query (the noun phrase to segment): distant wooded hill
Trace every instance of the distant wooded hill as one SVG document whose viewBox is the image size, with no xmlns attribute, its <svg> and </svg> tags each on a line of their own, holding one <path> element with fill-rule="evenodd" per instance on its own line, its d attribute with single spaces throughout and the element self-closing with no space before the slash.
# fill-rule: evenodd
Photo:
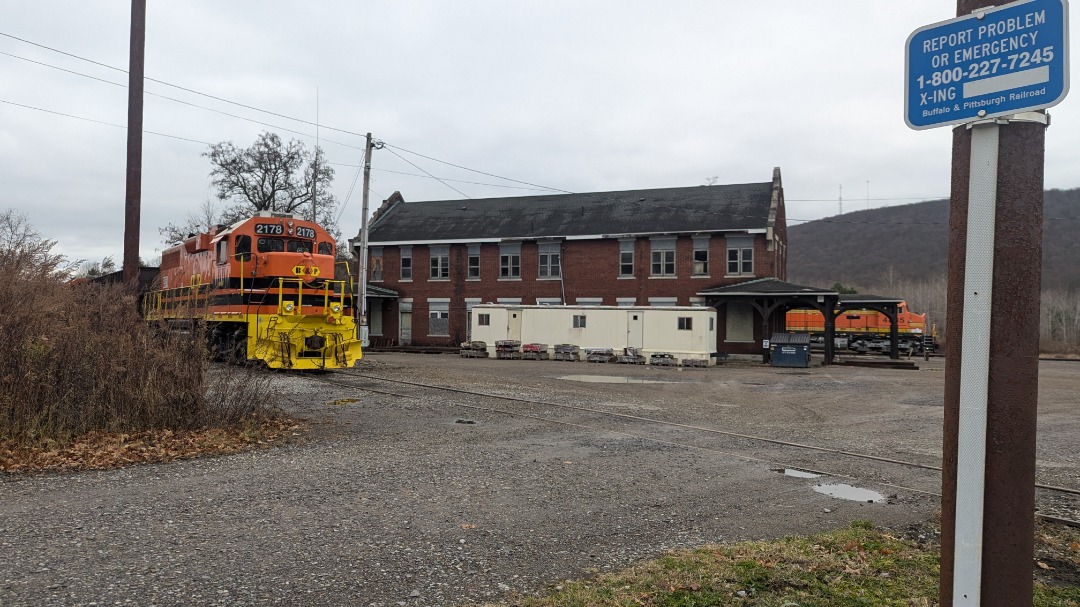
<svg viewBox="0 0 1080 607">
<path fill-rule="evenodd" d="M 858 211 L 789 227 L 788 274 L 790 282 L 811 286 L 830 287 L 839 282 L 846 286 L 862 287 L 935 280 L 947 276 L 948 217 L 949 205 L 947 199 L 905 205 Z M 1043 240 L 1042 281 L 1043 289 L 1080 289 L 1080 188 L 1045 191 Z"/>
</svg>

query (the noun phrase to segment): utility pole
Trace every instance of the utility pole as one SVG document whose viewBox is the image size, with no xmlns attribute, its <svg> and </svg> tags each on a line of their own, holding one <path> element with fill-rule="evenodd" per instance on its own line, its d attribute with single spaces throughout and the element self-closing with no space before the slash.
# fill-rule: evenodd
<svg viewBox="0 0 1080 607">
<path fill-rule="evenodd" d="M 141 197 L 144 59 L 145 35 L 146 0 L 132 0 L 129 58 L 129 89 L 127 135 L 127 153 L 124 242 L 123 279 L 126 284 L 135 284 L 139 275 L 139 256 Z"/>
<path fill-rule="evenodd" d="M 368 222 L 369 194 L 371 158 L 375 143 L 369 131 L 366 135 L 366 141 L 363 170 L 362 214 L 361 231 L 361 241 L 358 256 L 359 305 L 355 308 L 359 311 L 360 320 L 359 324 L 360 338 L 363 342 L 367 342 L 369 326 L 367 303 L 366 298 L 367 292 Z"/>
<path fill-rule="evenodd" d="M 949 233 L 947 353 L 945 375 L 942 474 L 942 525 L 939 597 L 942 607 L 1019 607 L 1032 606 L 1040 298 L 1045 149 L 1046 109 L 1059 103 L 1068 94 L 1068 0 L 1020 0 L 993 7 L 994 0 L 957 0 L 957 17 L 917 29 L 907 40 L 905 60 L 905 123 L 916 130 L 952 125 L 953 134 Z M 1036 68 L 1016 61 L 1008 44 L 1017 27 L 1041 46 Z M 961 59 L 980 53 L 997 71 L 992 78 L 968 69 Z"/>
</svg>

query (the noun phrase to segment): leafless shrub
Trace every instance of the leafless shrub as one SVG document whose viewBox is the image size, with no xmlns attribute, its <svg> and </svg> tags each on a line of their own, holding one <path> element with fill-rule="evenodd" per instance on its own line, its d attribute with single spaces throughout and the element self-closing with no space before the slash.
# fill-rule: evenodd
<svg viewBox="0 0 1080 607">
<path fill-rule="evenodd" d="M 0 340 L 5 352 L 0 358 L 0 439 L 22 442 L 64 441 L 91 431 L 128 432 L 150 429 L 186 429 L 231 424 L 260 413 L 268 381 L 241 369 L 220 373 L 210 391 L 206 380 L 210 364 L 204 337 L 197 329 L 187 334 L 174 334 L 147 323 L 138 315 L 135 294 L 121 286 L 92 283 L 72 284 L 66 279 L 74 265 L 52 252 L 53 242 L 42 239 L 21 217 L 9 212 L 0 214 L 0 285 Z"/>
</svg>

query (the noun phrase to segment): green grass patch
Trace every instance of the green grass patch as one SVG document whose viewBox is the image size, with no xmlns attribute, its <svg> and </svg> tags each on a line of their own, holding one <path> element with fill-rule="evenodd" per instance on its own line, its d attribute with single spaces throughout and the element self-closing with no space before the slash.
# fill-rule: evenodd
<svg viewBox="0 0 1080 607">
<path fill-rule="evenodd" d="M 936 546 L 922 546 L 858 520 L 846 529 L 810 536 L 794 536 L 771 541 L 741 543 L 670 552 L 624 571 L 556 586 L 547 596 L 514 598 L 498 605 L 521 607 L 697 607 L 735 605 L 749 607 L 928 607 L 938 605 L 939 555 Z M 1035 606 L 1080 607 L 1080 587 L 1070 583 L 1054 583 L 1036 576 Z M 1070 532 L 1063 545 L 1070 553 L 1074 535 Z"/>
</svg>

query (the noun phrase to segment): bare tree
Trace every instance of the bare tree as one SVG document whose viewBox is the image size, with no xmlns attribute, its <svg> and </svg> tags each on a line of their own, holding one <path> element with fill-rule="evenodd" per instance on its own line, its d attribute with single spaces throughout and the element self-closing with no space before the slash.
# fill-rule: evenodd
<svg viewBox="0 0 1080 607">
<path fill-rule="evenodd" d="M 220 200 L 234 202 L 233 206 L 223 211 L 222 219 L 228 223 L 260 211 L 291 213 L 308 218 L 312 215 L 313 195 L 315 203 L 317 221 L 336 236 L 338 232 L 333 218 L 337 202 L 330 189 L 334 173 L 318 146 L 312 153 L 299 141 L 294 139 L 285 144 L 277 134 L 263 131 L 249 148 L 239 148 L 231 142 L 214 143 L 204 155 L 209 158 L 213 168 L 210 174 Z"/>
<path fill-rule="evenodd" d="M 10 279 L 37 276 L 42 278 L 61 279 L 69 277 L 78 266 L 80 262 L 69 262 L 64 255 L 52 252 L 56 241 L 46 239 L 31 227 L 26 216 L 9 209 L 0 213 L 0 276 Z"/>
<path fill-rule="evenodd" d="M 179 225 L 171 223 L 158 230 L 165 244 L 170 245 L 178 244 L 187 238 L 197 233 L 209 231 L 213 226 L 224 223 L 222 215 L 214 201 L 207 197 L 195 212 L 189 213 L 185 222 Z"/>
<path fill-rule="evenodd" d="M 77 276 L 93 278 L 103 276 L 115 272 L 117 268 L 112 256 L 107 256 L 99 262 L 83 262 L 80 266 L 77 272 Z M 140 260 L 140 266 L 142 265 Z"/>
</svg>

